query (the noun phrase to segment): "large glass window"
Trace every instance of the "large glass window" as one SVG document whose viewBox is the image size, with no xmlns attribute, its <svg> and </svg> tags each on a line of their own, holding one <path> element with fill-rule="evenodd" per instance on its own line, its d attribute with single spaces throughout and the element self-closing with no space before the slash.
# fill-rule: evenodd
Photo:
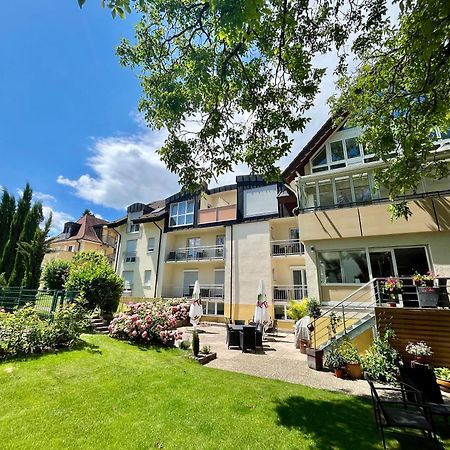
<svg viewBox="0 0 450 450">
<path fill-rule="evenodd" d="M 357 138 L 353 137 L 353 138 L 346 139 L 345 141 L 347 156 L 348 159 L 360 157 L 361 155 L 360 147 Z"/>
<path fill-rule="evenodd" d="M 336 197 L 336 205 L 344 205 L 353 202 L 352 196 L 352 192 L 349 177 L 344 177 L 335 179 Z"/>
<path fill-rule="evenodd" d="M 355 202 L 366 202 L 372 200 L 371 190 L 370 188 L 369 179 L 367 174 L 359 174 L 357 175 L 353 175 L 353 182 L 355 197 Z"/>
<path fill-rule="evenodd" d="M 395 259 L 397 267 L 398 276 L 403 277 L 408 277 L 412 275 L 416 272 L 422 274 L 426 274 L 430 270 L 427 259 L 426 250 L 424 247 L 412 247 L 408 248 L 395 248 L 394 251 Z"/>
<path fill-rule="evenodd" d="M 171 227 L 181 226 L 186 225 L 192 225 L 194 221 L 194 199 L 183 201 L 184 202 L 175 203 L 170 206 L 170 218 L 169 223 Z"/>
<path fill-rule="evenodd" d="M 366 283 L 369 279 L 367 259 L 365 250 L 361 249 L 356 250 L 340 251 L 331 251 L 319 253 L 320 269 L 321 281 L 323 284 L 332 283 Z"/>
<path fill-rule="evenodd" d="M 254 217 L 274 214 L 278 213 L 277 184 L 265 186 L 256 188 L 246 189 L 244 191 L 244 217 Z"/>
<path fill-rule="evenodd" d="M 319 184 L 319 192 L 320 206 L 330 206 L 334 204 L 334 197 L 333 188 L 332 184 L 330 180 L 322 180 L 324 181 L 319 181 L 318 186 Z"/>
<path fill-rule="evenodd" d="M 344 159 L 344 153 L 343 142 L 341 141 L 338 141 L 330 143 L 330 147 L 331 161 L 335 162 L 336 161 L 340 161 Z"/>
<path fill-rule="evenodd" d="M 126 245 L 125 262 L 130 263 L 134 263 L 136 260 L 137 240 L 138 239 L 127 240 Z"/>
</svg>

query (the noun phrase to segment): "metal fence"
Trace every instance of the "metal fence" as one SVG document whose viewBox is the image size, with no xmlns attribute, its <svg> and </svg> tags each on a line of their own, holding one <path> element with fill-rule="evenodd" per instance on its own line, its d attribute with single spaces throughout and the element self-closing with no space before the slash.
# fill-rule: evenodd
<svg viewBox="0 0 450 450">
<path fill-rule="evenodd" d="M 50 315 L 55 311 L 58 306 L 62 306 L 72 301 L 80 292 L 74 291 L 46 290 L 26 289 L 19 287 L 4 287 L 0 289 L 0 308 L 10 311 L 23 307 L 27 304 L 33 305 L 38 312 L 45 314 Z"/>
</svg>

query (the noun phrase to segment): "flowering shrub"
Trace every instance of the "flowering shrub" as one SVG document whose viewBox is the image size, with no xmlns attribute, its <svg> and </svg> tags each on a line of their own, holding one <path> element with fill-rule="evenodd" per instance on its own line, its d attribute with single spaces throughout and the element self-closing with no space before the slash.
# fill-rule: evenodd
<svg viewBox="0 0 450 450">
<path fill-rule="evenodd" d="M 412 279 L 415 285 L 422 286 L 426 286 L 433 285 L 436 278 L 438 278 L 438 274 L 431 272 L 427 272 L 427 274 L 423 275 L 419 274 L 417 271 L 412 277 Z"/>
<path fill-rule="evenodd" d="M 173 304 L 173 302 L 170 306 L 171 311 L 171 315 L 178 321 L 185 321 L 189 319 L 189 313 L 190 303 L 183 303 Z"/>
<path fill-rule="evenodd" d="M 182 337 L 182 332 L 176 329 L 176 318 L 172 311 L 172 307 L 163 303 L 143 302 L 144 303 L 129 304 L 127 310 L 117 315 L 111 322 L 108 328 L 111 336 L 120 339 L 143 343 L 160 342 L 164 344 L 168 344 Z M 177 309 L 176 312 L 181 311 Z"/>
<path fill-rule="evenodd" d="M 420 342 L 412 343 L 414 342 L 409 342 L 406 347 L 406 352 L 414 356 L 429 356 L 433 355 L 433 352 L 430 346 L 427 345 L 425 341 L 418 341 Z"/>
<path fill-rule="evenodd" d="M 59 308 L 54 314 L 52 322 L 44 317 L 40 316 L 33 306 L 28 305 L 11 313 L 0 312 L 0 360 L 49 351 L 59 348 L 72 346 L 78 339 L 80 335 L 84 330 L 86 325 L 86 316 L 84 310 L 76 303 Z"/>
</svg>

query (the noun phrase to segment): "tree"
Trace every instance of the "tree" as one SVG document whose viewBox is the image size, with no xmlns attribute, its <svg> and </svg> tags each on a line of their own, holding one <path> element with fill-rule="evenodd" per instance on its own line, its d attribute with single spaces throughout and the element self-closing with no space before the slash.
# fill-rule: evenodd
<svg viewBox="0 0 450 450">
<path fill-rule="evenodd" d="M 432 126 L 446 126 L 450 73 L 450 3 L 446 0 L 398 0 L 399 20 L 388 15 L 388 0 L 199 0 L 108 0 L 104 3 L 114 15 L 122 17 L 134 7 L 142 18 L 136 26 L 136 42 L 123 41 L 117 51 L 122 64 L 139 70 L 143 94 L 139 108 L 151 128 L 167 128 L 168 136 L 159 153 L 169 169 L 178 174 L 183 185 L 192 189 L 198 188 L 215 176 L 230 170 L 234 163 L 246 162 L 254 172 L 273 178 L 277 177 L 276 161 L 291 150 L 292 133 L 302 131 L 307 121 L 306 113 L 313 103 L 324 70 L 316 64 L 315 56 L 334 50 L 341 56 L 338 71 L 342 98 L 334 104 L 336 116 L 349 110 L 351 122 L 366 126 L 363 143 L 389 164 L 377 179 L 389 188 L 392 198 L 416 186 L 420 174 L 438 178 L 446 175 L 444 164 L 429 161 L 433 147 L 429 136 Z M 361 63 L 354 75 L 348 69 L 349 53 Z M 189 129 L 191 120 L 195 120 L 195 130 Z"/>
<path fill-rule="evenodd" d="M 28 289 L 38 289 L 42 270 L 42 262 L 46 253 L 50 252 L 50 245 L 48 235 L 50 231 L 52 219 L 51 213 L 44 224 L 42 229 L 37 226 L 32 240 L 29 242 L 20 242 L 18 245 L 18 252 L 24 257 L 24 275 L 22 285 Z"/>
<path fill-rule="evenodd" d="M 65 283 L 68 277 L 70 269 L 70 262 L 65 260 L 59 259 L 54 259 L 45 264 L 42 275 L 42 280 L 45 287 L 49 289 L 63 290 L 65 287 Z"/>
<path fill-rule="evenodd" d="M 20 246 L 24 244 L 29 243 L 36 237 L 36 231 L 38 230 L 39 226 L 43 219 L 42 204 L 38 202 L 33 205 L 33 206 L 27 215 L 23 228 L 18 241 L 14 264 L 12 272 L 8 282 L 9 286 L 20 286 L 24 280 L 24 276 L 26 268 L 26 255 L 23 251 L 19 251 Z"/>
<path fill-rule="evenodd" d="M 1 201 L 0 206 L 0 260 L 9 235 L 11 223 L 14 215 L 15 207 L 15 200 L 14 196 L 9 194 L 6 188 L 3 192 Z"/>
<path fill-rule="evenodd" d="M 68 278 L 65 284 L 66 290 L 82 292 L 88 304 L 88 308 L 91 309 L 98 307 L 105 313 L 111 314 L 116 311 L 123 291 L 123 280 L 117 276 L 104 255 L 98 252 L 93 251 L 77 252 L 72 259 Z"/>
<path fill-rule="evenodd" d="M 30 210 L 32 195 L 32 191 L 28 183 L 27 183 L 23 192 L 17 204 L 17 207 L 12 220 L 9 233 L 8 239 L 4 249 L 0 266 L 0 273 L 5 272 L 5 279 L 8 280 L 12 272 L 15 260 L 16 259 L 17 245 L 23 229 L 25 221 Z"/>
<path fill-rule="evenodd" d="M 82 216 L 88 215 L 92 216 L 94 215 L 90 210 L 86 208 L 83 213 Z"/>
</svg>

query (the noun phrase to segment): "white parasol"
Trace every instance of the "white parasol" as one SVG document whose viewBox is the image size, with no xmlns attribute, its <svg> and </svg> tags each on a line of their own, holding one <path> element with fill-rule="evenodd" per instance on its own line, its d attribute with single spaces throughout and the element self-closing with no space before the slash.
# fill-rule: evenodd
<svg viewBox="0 0 450 450">
<path fill-rule="evenodd" d="M 258 289 L 257 302 L 255 312 L 255 317 L 254 319 L 256 323 L 264 323 L 268 321 L 268 302 L 267 302 L 264 290 L 264 284 L 262 280 L 260 280 L 258 285 Z"/>
<path fill-rule="evenodd" d="M 192 301 L 190 306 L 189 313 L 190 321 L 194 328 L 198 325 L 203 312 L 200 293 L 200 286 L 198 280 L 195 281 L 192 297 Z"/>
</svg>

